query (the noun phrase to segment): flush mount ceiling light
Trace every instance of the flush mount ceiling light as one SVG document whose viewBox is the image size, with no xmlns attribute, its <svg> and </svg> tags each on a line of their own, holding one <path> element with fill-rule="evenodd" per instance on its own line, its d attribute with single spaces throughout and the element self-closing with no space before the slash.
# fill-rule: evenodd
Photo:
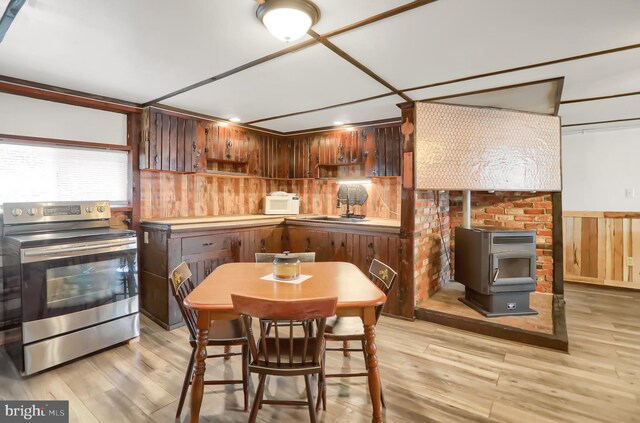
<svg viewBox="0 0 640 423">
<path fill-rule="evenodd" d="M 230 116 L 229 121 L 236 123 L 240 122 L 242 120 L 238 117 L 231 117 Z"/>
<path fill-rule="evenodd" d="M 320 18 L 320 11 L 316 5 L 307 0 L 258 0 L 259 5 L 256 12 L 258 18 L 265 26 L 272 35 L 283 41 L 289 42 L 294 41 L 302 37 Z"/>
</svg>

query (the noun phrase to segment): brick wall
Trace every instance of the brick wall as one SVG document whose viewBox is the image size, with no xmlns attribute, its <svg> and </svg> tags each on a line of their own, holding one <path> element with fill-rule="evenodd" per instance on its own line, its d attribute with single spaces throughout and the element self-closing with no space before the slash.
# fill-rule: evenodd
<svg viewBox="0 0 640 423">
<path fill-rule="evenodd" d="M 414 262 L 415 301 L 417 303 L 433 295 L 439 287 L 450 279 L 450 267 L 448 257 L 450 235 L 449 200 L 449 192 L 439 193 L 435 191 L 415 191 L 415 197 Z"/>
<path fill-rule="evenodd" d="M 544 292 L 552 292 L 553 276 L 553 250 L 552 231 L 553 227 L 551 194 L 547 193 L 512 192 L 472 192 L 471 203 L 472 201 L 471 221 L 472 225 L 496 226 L 517 229 L 536 229 L 537 255 L 537 291 Z M 450 192 L 451 227 L 454 228 L 462 224 L 462 192 Z M 452 264 L 455 259 L 455 238 L 453 230 L 451 236 Z"/>
</svg>

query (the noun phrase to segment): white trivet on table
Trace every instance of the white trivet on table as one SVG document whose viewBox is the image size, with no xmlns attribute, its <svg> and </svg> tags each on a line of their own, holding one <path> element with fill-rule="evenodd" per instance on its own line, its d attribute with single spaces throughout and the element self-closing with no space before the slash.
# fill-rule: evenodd
<svg viewBox="0 0 640 423">
<path fill-rule="evenodd" d="M 260 278 L 260 279 L 268 281 L 285 283 L 294 284 L 299 284 L 312 277 L 312 275 L 299 275 L 297 278 L 293 279 L 284 280 L 275 278 L 272 273 L 269 274 L 264 276 Z"/>
</svg>

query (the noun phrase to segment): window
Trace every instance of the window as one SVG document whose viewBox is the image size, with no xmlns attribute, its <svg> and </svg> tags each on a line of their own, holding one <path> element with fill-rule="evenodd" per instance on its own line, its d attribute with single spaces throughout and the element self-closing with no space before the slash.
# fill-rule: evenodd
<svg viewBox="0 0 640 423">
<path fill-rule="evenodd" d="M 128 152 L 119 151 L 95 149 L 8 143 L 0 140 L 0 203 L 28 201 L 78 201 L 107 200 L 120 205 L 128 203 Z"/>
</svg>

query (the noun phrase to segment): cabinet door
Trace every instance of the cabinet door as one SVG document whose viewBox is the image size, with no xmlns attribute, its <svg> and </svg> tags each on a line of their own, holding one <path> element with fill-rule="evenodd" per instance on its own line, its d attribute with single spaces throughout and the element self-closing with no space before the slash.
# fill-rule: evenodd
<svg viewBox="0 0 640 423">
<path fill-rule="evenodd" d="M 313 251 L 310 249 L 311 243 L 310 237 L 313 231 L 305 229 L 289 227 L 287 230 L 287 241 L 288 249 L 293 252 L 306 252 Z M 316 260 L 319 261 L 317 257 L 316 256 Z"/>
<path fill-rule="evenodd" d="M 285 232 L 283 227 L 277 227 L 273 228 L 270 228 L 262 231 L 265 240 L 264 244 L 267 252 L 280 253 L 285 250 Z"/>
<path fill-rule="evenodd" d="M 192 274 L 192 280 L 196 286 L 204 280 L 214 269 L 223 264 L 238 261 L 240 254 L 239 249 L 240 247 L 239 234 L 235 233 L 184 238 L 183 237 L 182 244 L 183 251 L 182 260 L 188 264 Z"/>
<path fill-rule="evenodd" d="M 242 262 L 255 262 L 255 253 L 264 252 L 279 253 L 285 250 L 285 232 L 283 227 L 268 227 L 249 230 L 241 232 L 239 236 L 239 255 L 238 260 Z"/>
<path fill-rule="evenodd" d="M 320 230 L 312 230 L 304 228 L 296 228 L 288 227 L 286 237 L 288 248 L 291 252 L 316 252 L 316 262 L 327 261 L 346 260 L 346 244 L 344 247 L 344 234 L 337 234 L 334 238 L 334 233 Z"/>
<path fill-rule="evenodd" d="M 346 241 L 347 234 L 342 232 L 329 232 L 330 246 L 330 261 L 351 261 L 347 253 L 347 239 Z"/>
<path fill-rule="evenodd" d="M 184 260 L 188 265 L 192 273 L 192 278 L 194 285 L 198 285 L 217 267 L 223 264 L 234 262 L 232 255 L 229 254 L 224 256 L 214 255 L 209 256 L 205 255 L 197 258 L 189 257 Z"/>
<path fill-rule="evenodd" d="M 155 111 L 150 111 L 148 119 L 148 133 L 144 148 L 148 150 L 146 168 L 153 169 L 175 171 L 193 172 L 206 166 L 206 158 L 205 154 L 206 142 L 203 130 L 201 135 L 198 131 L 198 121 L 172 116 Z"/>
<path fill-rule="evenodd" d="M 259 243 L 256 239 L 257 231 L 255 230 L 248 230 L 240 233 L 239 238 L 239 262 L 255 262 L 255 253 L 260 251 Z"/>
</svg>

